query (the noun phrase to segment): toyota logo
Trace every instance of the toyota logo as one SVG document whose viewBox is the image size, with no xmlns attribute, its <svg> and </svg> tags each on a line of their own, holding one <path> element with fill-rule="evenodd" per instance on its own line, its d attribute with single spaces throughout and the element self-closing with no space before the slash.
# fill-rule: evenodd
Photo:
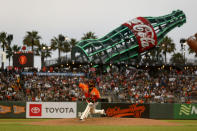
<svg viewBox="0 0 197 131">
<path fill-rule="evenodd" d="M 31 112 L 36 114 L 40 112 L 40 108 L 36 107 L 32 107 L 34 108 L 31 108 Z"/>
</svg>

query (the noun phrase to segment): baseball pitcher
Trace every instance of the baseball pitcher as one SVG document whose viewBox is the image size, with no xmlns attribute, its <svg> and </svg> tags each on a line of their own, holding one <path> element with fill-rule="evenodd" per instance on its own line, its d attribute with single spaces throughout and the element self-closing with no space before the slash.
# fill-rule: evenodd
<svg viewBox="0 0 197 131">
<path fill-rule="evenodd" d="M 90 80 L 87 86 L 87 84 L 81 83 L 79 85 L 79 89 L 80 87 L 83 91 L 86 98 L 86 100 L 88 104 L 85 110 L 82 114 L 80 118 L 80 120 L 85 120 L 83 119 L 87 118 L 90 113 L 93 114 L 101 114 L 105 115 L 105 113 L 104 109 L 102 110 L 100 110 L 96 109 L 96 107 L 98 99 L 100 99 L 100 94 L 98 90 L 97 91 L 97 87 L 96 89 L 94 83 L 91 79 L 91 82 Z"/>
</svg>

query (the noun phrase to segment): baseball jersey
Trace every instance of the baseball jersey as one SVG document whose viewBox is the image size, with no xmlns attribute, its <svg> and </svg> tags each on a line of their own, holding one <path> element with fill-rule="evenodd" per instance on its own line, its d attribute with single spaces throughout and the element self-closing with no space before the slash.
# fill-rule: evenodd
<svg viewBox="0 0 197 131">
<path fill-rule="evenodd" d="M 86 98 L 90 98 L 94 101 L 96 101 L 100 98 L 100 94 L 98 90 L 96 89 L 98 88 L 92 87 L 94 88 L 90 91 L 92 92 L 89 92 L 89 88 L 88 85 L 84 84 L 85 83 L 80 83 L 79 85 L 79 89 L 80 87 L 83 91 Z"/>
</svg>

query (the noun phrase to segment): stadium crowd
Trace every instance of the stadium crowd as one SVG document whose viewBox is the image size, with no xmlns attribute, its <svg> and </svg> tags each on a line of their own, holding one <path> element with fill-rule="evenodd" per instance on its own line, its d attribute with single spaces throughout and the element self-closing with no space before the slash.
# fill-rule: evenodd
<svg viewBox="0 0 197 131">
<path fill-rule="evenodd" d="M 161 68 L 157 68 L 154 70 L 146 69 L 129 69 L 117 72 L 118 70 L 112 69 L 105 73 L 97 73 L 93 71 L 86 71 L 84 76 L 44 76 L 37 75 L 34 72 L 33 75 L 23 75 L 19 73 L 13 72 L 0 72 L 0 101 L 83 101 L 85 98 L 82 93 L 78 87 L 78 83 L 82 82 L 86 83 L 90 78 L 95 80 L 95 85 L 99 90 L 103 99 L 113 102 L 120 102 L 143 103 L 171 103 L 175 102 L 184 103 L 190 103 L 192 97 L 191 93 L 194 91 L 197 91 L 197 81 L 196 68 L 188 68 L 181 71 L 171 68 L 167 70 Z"/>
</svg>

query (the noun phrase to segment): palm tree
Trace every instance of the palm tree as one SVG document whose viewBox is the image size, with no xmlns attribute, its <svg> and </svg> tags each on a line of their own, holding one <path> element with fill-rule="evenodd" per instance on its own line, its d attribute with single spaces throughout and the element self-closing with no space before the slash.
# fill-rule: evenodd
<svg viewBox="0 0 197 131">
<path fill-rule="evenodd" d="M 12 50 L 11 45 L 11 43 L 13 39 L 13 35 L 11 34 L 9 34 L 6 38 L 6 44 L 7 42 L 6 47 L 6 53 L 7 53 L 6 58 L 8 58 L 9 60 L 9 65 L 10 67 L 10 58 L 11 58 L 13 54 L 11 48 Z M 11 56 L 10 54 L 11 52 Z M 8 51 L 9 52 L 7 52 L 7 51 Z"/>
<path fill-rule="evenodd" d="M 82 40 L 93 39 L 97 39 L 97 37 L 94 32 L 88 31 L 90 32 L 85 33 L 81 39 Z M 88 52 L 91 52 L 89 51 L 94 49 L 90 48 L 92 49 L 88 48 Z"/>
<path fill-rule="evenodd" d="M 7 42 L 6 44 L 6 41 L 7 33 L 5 32 L 1 32 L 0 35 L 0 43 L 2 43 L 2 45 L 1 45 L 3 49 L 4 52 Z"/>
<path fill-rule="evenodd" d="M 13 55 L 12 48 L 10 47 L 9 46 L 6 50 L 6 58 L 8 58 L 9 62 L 9 67 L 10 65 L 10 60 Z"/>
<path fill-rule="evenodd" d="M 7 33 L 5 32 L 1 32 L 0 35 L 0 43 L 2 43 L 2 45 L 1 45 L 3 49 L 3 53 L 4 52 L 6 44 L 5 40 L 6 42 L 6 37 Z M 1 68 L 4 69 L 4 63 L 2 59 L 2 64 Z"/>
<path fill-rule="evenodd" d="M 178 52 L 179 53 L 174 53 L 171 58 L 170 61 L 172 64 L 181 64 L 185 63 L 186 60 L 184 58 L 182 54 Z"/>
<path fill-rule="evenodd" d="M 164 37 L 160 44 L 161 44 L 160 48 L 162 53 L 164 54 L 165 60 L 165 64 L 167 61 L 166 54 L 169 53 L 171 53 L 175 51 L 176 50 L 175 45 L 175 44 L 171 38 L 167 36 L 165 37 Z"/>
<path fill-rule="evenodd" d="M 10 60 L 12 56 L 13 58 L 14 52 L 16 52 L 20 51 L 21 47 L 17 45 L 13 45 L 12 47 L 9 46 L 6 51 L 6 55 L 7 53 L 6 58 L 10 59 L 9 60 L 9 67 L 10 65 Z"/>
<path fill-rule="evenodd" d="M 70 42 L 71 48 L 71 49 L 77 44 L 77 40 L 75 38 L 71 38 L 69 44 Z"/>
<path fill-rule="evenodd" d="M 8 48 L 12 48 L 10 47 L 11 45 L 11 43 L 13 39 L 13 35 L 12 34 L 8 34 L 8 36 L 6 32 L 1 32 L 0 35 L 0 43 L 2 43 L 3 52 L 6 50 L 4 49 L 8 50 L 6 49 L 11 50 Z M 9 53 L 6 57 L 8 56 L 9 60 L 9 66 L 10 64 L 10 56 Z M 2 60 L 2 68 L 4 68 L 4 63 Z"/>
<path fill-rule="evenodd" d="M 8 48 L 10 46 L 13 39 L 13 35 L 11 34 L 9 34 L 6 38 L 6 42 L 8 44 L 6 44 Z"/>
<path fill-rule="evenodd" d="M 69 53 L 72 49 L 77 44 L 78 41 L 75 38 L 72 38 L 68 41 L 70 46 L 69 48 L 70 48 Z M 68 59 L 67 59 L 67 54 L 66 54 L 66 60 L 68 64 L 68 61 L 67 61 Z M 70 56 L 71 59 L 71 56 Z M 66 53 L 67 53 L 67 52 Z M 71 54 L 70 55 L 71 55 Z"/>
<path fill-rule="evenodd" d="M 24 37 L 23 44 L 29 46 L 31 46 L 32 50 L 33 53 L 34 51 L 34 46 L 38 46 L 40 43 L 41 36 L 39 36 L 37 31 L 28 32 L 30 31 L 28 31 L 26 36 Z"/>
<path fill-rule="evenodd" d="M 19 52 L 21 48 L 21 46 L 15 45 L 12 46 L 12 51 L 15 52 Z"/>
<path fill-rule="evenodd" d="M 70 44 L 69 43 L 62 34 L 59 34 L 58 37 L 53 37 L 55 38 L 51 39 L 51 46 L 52 50 L 54 50 L 58 49 L 58 62 L 60 65 L 61 59 L 60 60 L 61 55 L 61 52 L 69 52 L 70 50 Z"/>
<path fill-rule="evenodd" d="M 95 36 L 95 33 L 90 31 L 90 32 L 85 33 L 81 39 L 81 40 L 92 39 L 97 39 L 97 36 Z"/>
<path fill-rule="evenodd" d="M 44 65 L 45 67 L 44 60 L 45 62 L 45 58 L 50 57 L 51 57 L 51 48 L 48 48 L 50 47 L 45 44 L 39 44 L 37 49 L 34 51 L 36 52 L 35 55 L 41 56 L 41 67 L 42 69 Z"/>
</svg>

